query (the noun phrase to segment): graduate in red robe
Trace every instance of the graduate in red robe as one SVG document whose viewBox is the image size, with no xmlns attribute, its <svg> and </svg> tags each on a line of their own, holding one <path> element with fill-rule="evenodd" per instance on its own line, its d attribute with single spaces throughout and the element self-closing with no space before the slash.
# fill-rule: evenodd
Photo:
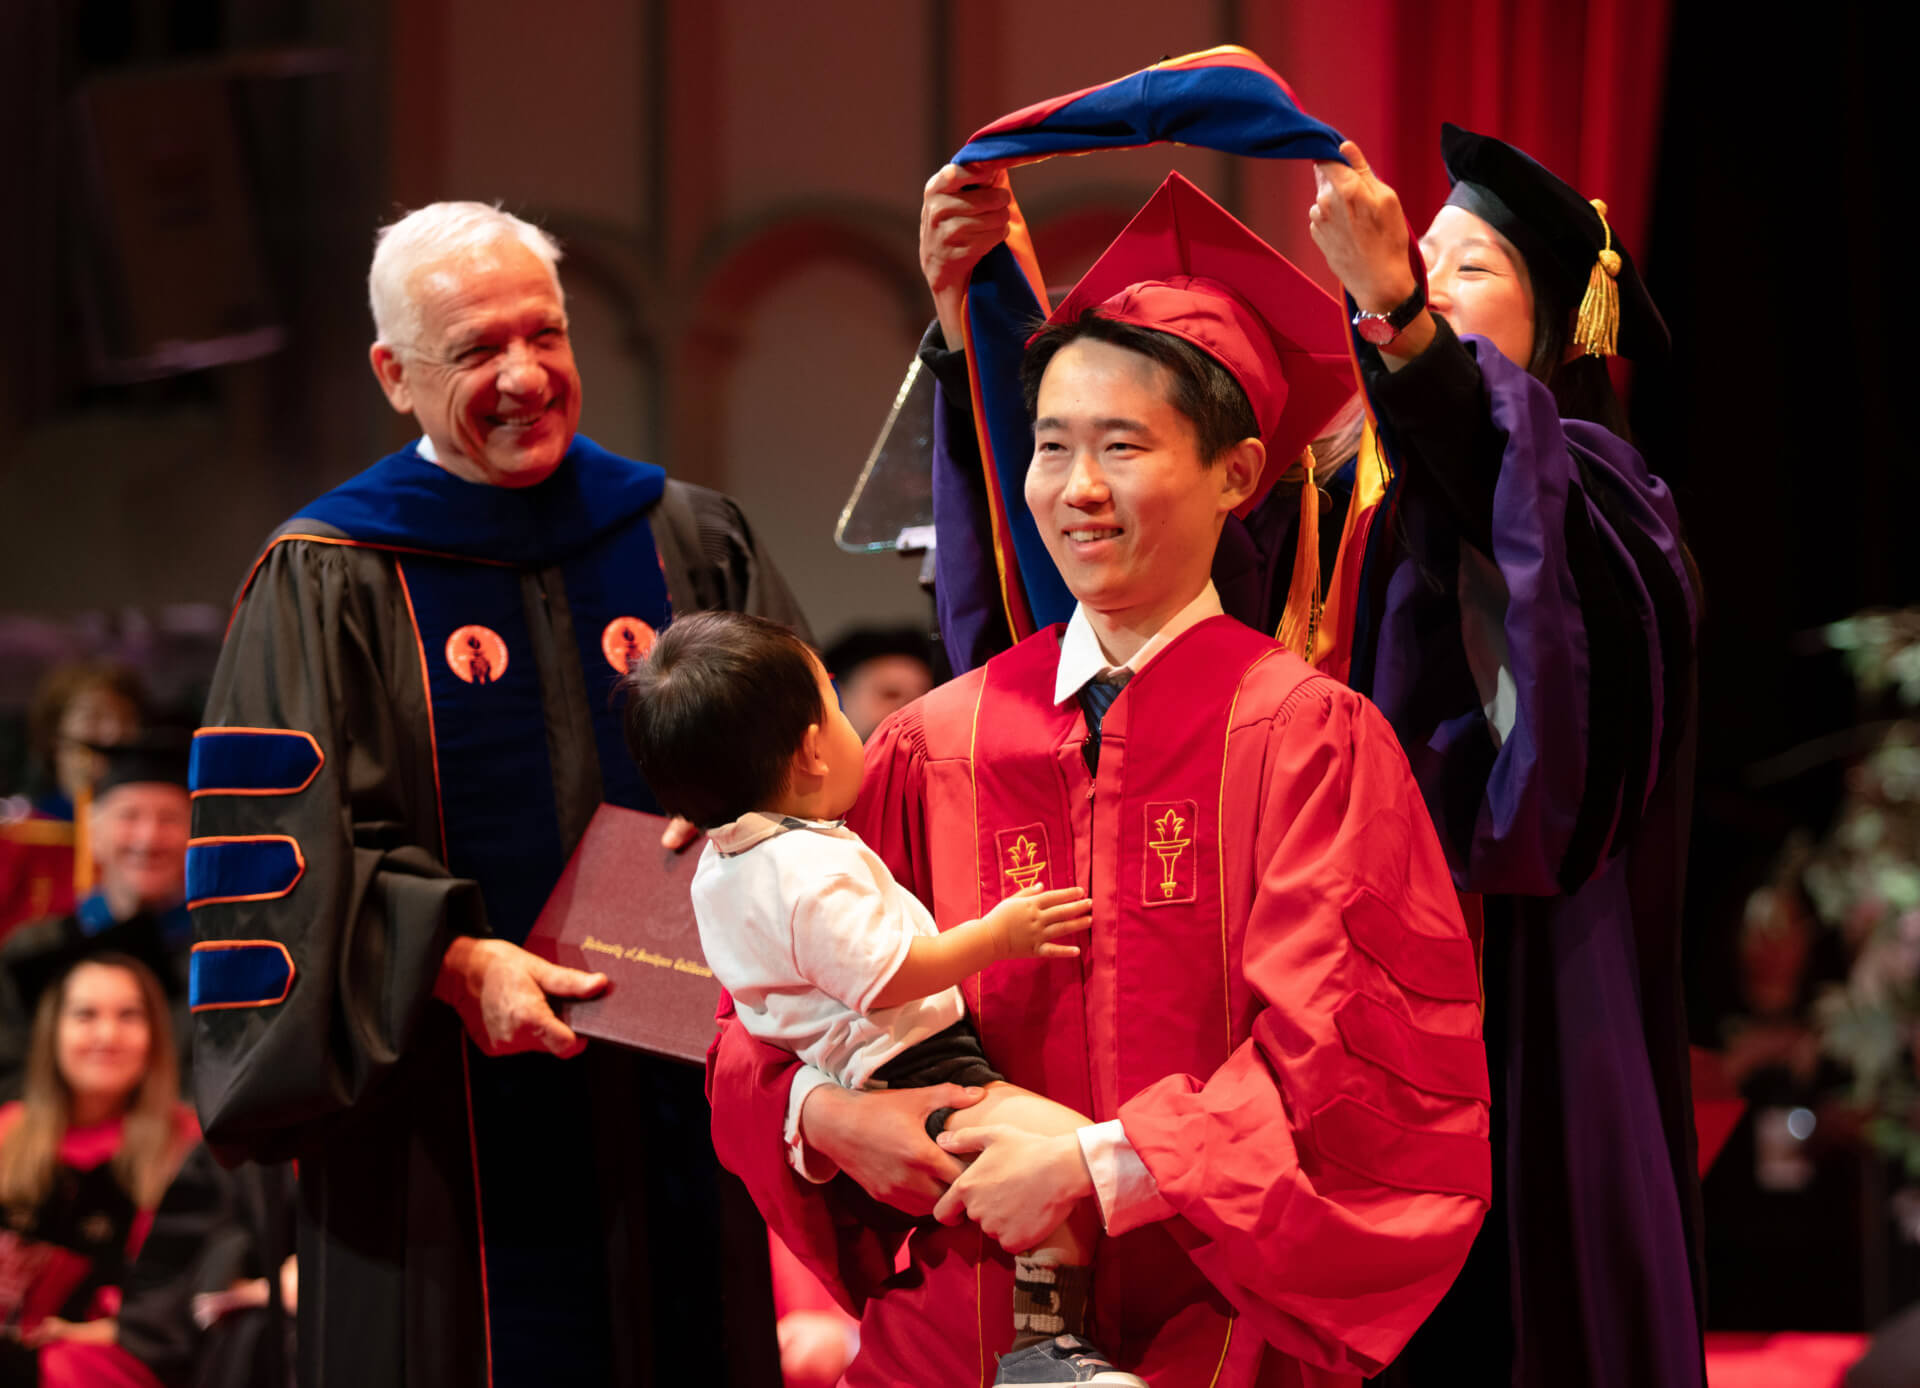
<svg viewBox="0 0 1920 1388">
<path fill-rule="evenodd" d="M 1078 606 L 1066 626 L 1054 625 L 889 718 L 869 745 L 864 788 L 850 823 L 947 927 L 1033 882 L 1088 890 L 1095 922 L 1079 960 L 1000 963 L 966 984 L 967 1000 L 989 1057 L 1012 1080 L 1090 1115 L 1090 1126 L 1057 1139 L 989 1128 L 926 1140 L 925 1114 L 969 1100 L 956 1086 L 864 1094 L 796 1081 L 796 1061 L 728 1022 L 709 1059 L 716 1148 L 787 1243 L 863 1321 L 848 1385 L 989 1384 L 1008 1336 L 1012 1249 L 1028 1248 L 1077 1199 L 1096 1199 L 1108 1230 L 1094 1267 L 1094 1334 L 1115 1361 L 1157 1387 L 1350 1383 L 1388 1363 L 1453 1280 L 1486 1210 L 1489 1182 L 1487 1083 L 1475 962 L 1442 852 L 1401 749 L 1374 706 L 1222 612 L 1208 569 L 1227 514 L 1259 493 L 1320 426 L 1288 375 L 1315 368 L 1301 341 L 1304 278 L 1185 181 L 1172 177 L 1029 345 L 1028 390 L 1038 418 L 1025 498 Z M 943 1221 L 915 1225 L 879 1200 Z"/>
</svg>

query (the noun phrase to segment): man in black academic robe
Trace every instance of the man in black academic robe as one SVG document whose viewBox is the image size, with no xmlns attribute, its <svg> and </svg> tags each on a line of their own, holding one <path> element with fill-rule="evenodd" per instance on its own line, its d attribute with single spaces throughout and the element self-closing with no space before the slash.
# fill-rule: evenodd
<svg viewBox="0 0 1920 1388">
<path fill-rule="evenodd" d="M 601 449 L 576 433 L 580 396 L 551 243 L 534 228 L 479 204 L 436 204 L 384 231 L 369 280 L 378 332 L 372 363 L 391 404 L 418 417 L 426 436 L 306 507 L 272 537 L 244 583 L 194 750 L 195 828 L 187 884 L 200 938 L 193 958 L 197 1096 L 209 1138 L 224 1157 L 299 1161 L 299 1356 L 304 1384 L 658 1384 L 778 1381 L 762 1227 L 713 1159 L 697 1069 L 573 1037 L 546 1000 L 592 991 L 598 979 L 542 962 L 519 947 L 598 803 L 656 808 L 625 753 L 609 693 L 675 611 L 729 607 L 805 627 L 732 501 Z"/>
</svg>

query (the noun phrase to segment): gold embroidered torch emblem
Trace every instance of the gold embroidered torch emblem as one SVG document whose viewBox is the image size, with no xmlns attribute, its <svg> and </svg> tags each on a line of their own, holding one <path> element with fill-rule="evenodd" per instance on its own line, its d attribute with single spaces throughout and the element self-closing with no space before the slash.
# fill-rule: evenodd
<svg viewBox="0 0 1920 1388">
<path fill-rule="evenodd" d="M 1177 870 L 1181 855 L 1191 842 L 1191 838 L 1184 836 L 1187 821 L 1172 808 L 1152 824 L 1157 837 L 1149 840 L 1147 846 L 1155 852 L 1159 858 L 1163 873 L 1160 885 L 1163 897 L 1171 898 L 1178 887 Z"/>
<path fill-rule="evenodd" d="M 1014 879 L 1019 889 L 1026 890 L 1034 886 L 1047 867 L 1047 861 L 1039 856 L 1039 849 L 1033 840 L 1022 833 L 1007 850 L 1010 866 L 1005 870 L 1007 875 Z"/>
</svg>

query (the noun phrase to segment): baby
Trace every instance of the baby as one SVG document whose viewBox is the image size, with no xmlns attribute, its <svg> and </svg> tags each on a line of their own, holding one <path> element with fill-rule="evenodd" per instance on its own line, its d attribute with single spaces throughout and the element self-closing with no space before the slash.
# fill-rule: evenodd
<svg viewBox="0 0 1920 1388">
<path fill-rule="evenodd" d="M 985 1096 L 970 1108 L 935 1110 L 928 1132 L 1004 1123 L 1048 1135 L 1075 1132 L 1090 1119 L 1007 1082 L 988 1064 L 957 984 L 997 960 L 1078 955 L 1062 938 L 1090 927 L 1092 903 L 1079 888 L 1027 891 L 1005 899 L 984 917 L 940 930 L 922 903 L 897 883 L 881 859 L 840 821 L 857 799 L 864 765 L 860 739 L 841 710 L 827 672 L 810 648 L 782 626 L 740 613 L 704 612 L 676 619 L 625 679 L 627 744 L 661 805 L 710 831 L 691 889 L 704 953 L 751 1035 L 786 1049 L 848 1088 L 913 1088 L 950 1082 L 984 1087 Z M 996 1384 L 1145 1385 L 1143 1379 L 1117 1370 L 1084 1338 L 1099 1212 L 1084 1200 L 1038 1248 L 1016 1257 L 1013 1349 L 1001 1358 Z"/>
</svg>

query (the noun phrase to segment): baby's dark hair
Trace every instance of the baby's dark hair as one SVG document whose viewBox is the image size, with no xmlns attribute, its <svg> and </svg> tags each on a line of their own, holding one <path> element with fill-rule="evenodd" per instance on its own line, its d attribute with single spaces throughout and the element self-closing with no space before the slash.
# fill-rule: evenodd
<svg viewBox="0 0 1920 1388">
<path fill-rule="evenodd" d="M 809 646 L 785 627 L 747 614 L 713 611 L 676 618 L 659 637 L 646 659 L 635 662 L 619 685 L 626 698 L 622 721 L 629 750 L 662 808 L 708 829 L 723 825 L 766 803 L 787 783 L 790 766 L 809 726 L 825 720 Z"/>
</svg>

